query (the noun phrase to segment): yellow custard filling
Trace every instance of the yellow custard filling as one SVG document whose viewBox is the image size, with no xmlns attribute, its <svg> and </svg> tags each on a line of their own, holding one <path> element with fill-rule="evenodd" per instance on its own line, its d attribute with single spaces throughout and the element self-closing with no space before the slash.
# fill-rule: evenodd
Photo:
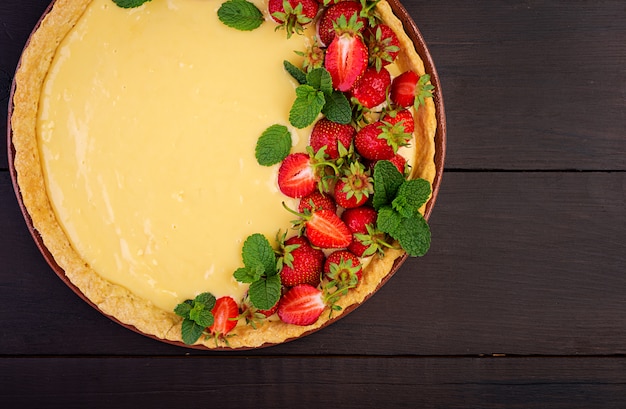
<svg viewBox="0 0 626 409">
<path fill-rule="evenodd" d="M 289 41 L 268 22 L 252 33 L 229 29 L 216 18 L 221 1 L 193 0 L 150 1 L 139 8 L 127 10 L 118 7 L 110 0 L 94 0 L 58 48 L 42 90 L 37 128 L 46 184 L 53 207 L 73 246 L 98 274 L 167 310 L 202 291 L 242 298 L 247 287 L 236 282 L 231 274 L 241 265 L 241 246 L 248 234 L 261 233 L 272 240 L 279 228 L 287 229 L 293 217 L 281 205 L 287 198 L 279 192 L 276 182 L 276 167 L 261 167 L 256 161 L 253 150 L 259 135 L 274 122 L 289 126 L 288 116 L 296 84 L 282 68 L 283 59 L 298 63 L 294 50 L 304 50 L 307 36 L 292 36 Z M 303 150 L 308 141 L 308 131 L 290 128 L 297 150 Z M 262 1 L 256 1 L 258 8 L 266 8 Z"/>
</svg>

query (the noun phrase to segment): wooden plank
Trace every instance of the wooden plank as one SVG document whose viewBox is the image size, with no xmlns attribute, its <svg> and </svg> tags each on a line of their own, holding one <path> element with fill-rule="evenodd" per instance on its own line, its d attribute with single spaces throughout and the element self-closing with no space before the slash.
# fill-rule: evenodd
<svg viewBox="0 0 626 409">
<path fill-rule="evenodd" d="M 20 358 L 0 358 L 0 398 L 6 407 L 86 408 L 195 407 L 199 404 L 224 408 L 260 407 L 265 408 L 392 408 L 523 408 L 622 408 L 626 394 L 626 358 L 435 358 L 385 357 L 353 358 L 348 357 L 238 358 L 191 358 L 181 357 L 168 359 L 108 357 L 43 357 L 38 359 Z"/>
<path fill-rule="evenodd" d="M 324 330 L 298 341 L 253 353 L 258 355 L 279 354 L 438 355 L 520 354 L 583 355 L 625 354 L 626 332 L 626 201 L 625 196 L 626 172 L 547 173 L 509 172 L 498 173 L 450 172 L 445 175 L 442 189 L 431 220 L 433 243 L 429 254 L 420 259 L 410 259 L 379 293 L 353 313 Z M 0 172 L 0 268 L 0 320 L 3 324 L 0 355 L 25 354 L 180 354 L 186 351 L 136 335 L 101 316 L 67 289 L 44 263 L 23 224 L 6 172 Z M 204 355 L 191 350 L 191 355 Z"/>
<path fill-rule="evenodd" d="M 622 0 L 597 2 L 593 1 L 547 1 L 471 2 L 455 0 L 444 3 L 405 0 L 404 4 L 416 21 L 432 51 L 441 78 L 448 120 L 449 145 L 447 167 L 455 169 L 557 169 L 626 170 L 626 139 L 622 136 L 626 125 L 626 19 Z M 12 75 L 21 49 L 48 0 L 4 0 L 0 6 L 0 19 L 5 29 L 0 31 L 0 70 Z M 0 127 L 0 163 L 6 163 L 5 130 Z M 4 123 L 7 113 L 0 109 L 0 123 Z"/>
</svg>

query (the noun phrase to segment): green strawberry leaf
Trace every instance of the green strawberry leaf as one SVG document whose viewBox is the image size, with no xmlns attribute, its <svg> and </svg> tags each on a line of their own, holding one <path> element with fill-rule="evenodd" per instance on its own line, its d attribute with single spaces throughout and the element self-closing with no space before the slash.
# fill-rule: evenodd
<svg viewBox="0 0 626 409">
<path fill-rule="evenodd" d="M 182 335 L 182 339 L 184 343 L 190 345 L 195 343 L 199 339 L 203 332 L 205 327 L 204 327 L 189 319 L 184 319 L 182 323 L 182 329 L 181 333 Z"/>
<path fill-rule="evenodd" d="M 429 83 L 430 79 L 430 74 L 425 74 L 420 77 L 416 86 L 415 93 L 416 97 L 414 103 L 414 109 L 417 111 L 419 107 L 425 105 L 425 98 L 432 98 L 433 95 L 432 92 L 434 90 L 434 86 Z"/>
<path fill-rule="evenodd" d="M 284 59 L 283 64 L 284 68 L 298 83 L 302 85 L 307 83 L 307 76 L 305 72 L 290 62 Z"/>
<path fill-rule="evenodd" d="M 267 239 L 261 234 L 257 233 L 248 237 L 244 243 L 242 253 L 243 262 L 247 269 L 254 269 L 257 273 L 264 274 L 268 276 L 277 274 L 276 265 L 276 258 L 274 250 Z"/>
<path fill-rule="evenodd" d="M 227 26 L 242 31 L 250 31 L 259 27 L 264 21 L 263 13 L 252 3 L 246 0 L 228 0 L 220 6 L 217 12 L 219 20 Z"/>
<path fill-rule="evenodd" d="M 405 182 L 405 178 L 398 170 L 393 163 L 386 161 L 378 161 L 375 166 L 373 175 L 374 183 L 374 194 L 372 200 L 372 205 L 377 211 L 383 206 L 391 203 L 394 199 L 401 185 Z"/>
<path fill-rule="evenodd" d="M 392 203 L 392 207 L 405 217 L 410 217 L 419 213 L 419 210 L 423 204 L 427 201 L 431 193 L 431 186 L 429 182 L 424 179 L 417 179 L 405 181 L 398 190 L 395 198 Z"/>
<path fill-rule="evenodd" d="M 322 109 L 326 101 L 323 92 L 318 90 L 307 84 L 296 87 L 296 98 L 291 108 L 289 115 L 289 122 L 295 127 L 301 129 L 310 125 L 316 120 Z"/>
<path fill-rule="evenodd" d="M 149 0 L 113 0 L 114 3 L 118 6 L 122 8 L 135 8 L 140 6 L 146 2 L 151 1 Z"/>
<path fill-rule="evenodd" d="M 279 300 L 281 293 L 281 281 L 279 275 L 274 275 L 258 280 L 251 284 L 248 291 L 250 301 L 255 308 L 263 310 L 271 309 Z"/>
<path fill-rule="evenodd" d="M 330 94 L 325 94 L 326 102 L 321 112 L 331 121 L 341 124 L 349 124 L 352 119 L 352 111 L 350 103 L 344 93 L 340 91 L 334 91 Z"/>
<path fill-rule="evenodd" d="M 288 156 L 292 146 L 292 140 L 290 132 L 286 126 L 276 124 L 268 127 L 258 139 L 255 151 L 256 158 L 259 164 L 263 166 L 271 166 L 280 162 Z"/>
</svg>

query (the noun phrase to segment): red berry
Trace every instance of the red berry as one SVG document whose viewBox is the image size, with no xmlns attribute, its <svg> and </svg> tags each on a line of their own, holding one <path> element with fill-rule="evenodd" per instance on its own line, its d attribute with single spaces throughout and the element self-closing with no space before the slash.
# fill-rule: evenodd
<svg viewBox="0 0 626 409">
<path fill-rule="evenodd" d="M 370 175 L 366 172 L 365 168 L 362 164 L 355 162 L 350 165 L 350 168 L 345 171 L 343 176 L 337 180 L 334 189 L 335 202 L 345 209 L 359 207 L 366 203 L 369 198 L 373 193 L 373 180 Z"/>
<path fill-rule="evenodd" d="M 312 213 L 314 211 L 326 209 L 331 211 L 336 212 L 337 208 L 336 203 L 330 195 L 326 195 L 316 190 L 312 193 L 302 198 L 299 203 L 298 210 L 299 213 L 305 213 L 307 210 Z"/>
<path fill-rule="evenodd" d="M 356 82 L 350 93 L 352 97 L 358 100 L 359 104 L 366 108 L 372 108 L 386 101 L 388 89 L 391 84 L 391 77 L 387 69 L 383 68 L 378 71 L 373 67 L 368 67 L 364 73 Z"/>
<path fill-rule="evenodd" d="M 390 99 L 395 105 L 403 107 L 408 107 L 413 105 L 415 98 L 415 90 L 420 77 L 414 71 L 406 71 L 395 78 L 392 82 L 390 93 Z"/>
<path fill-rule="evenodd" d="M 302 284 L 293 287 L 284 294 L 280 300 L 277 312 L 280 319 L 285 323 L 303 326 L 313 324 L 320 316 L 325 308 L 322 291 L 315 287 L 307 284 Z"/>
<path fill-rule="evenodd" d="M 328 45 L 332 42 L 336 35 L 335 25 L 340 17 L 344 16 L 346 22 L 350 21 L 353 15 L 356 14 L 358 18 L 357 21 L 361 23 L 361 28 L 357 31 L 362 31 L 366 24 L 366 20 L 360 16 L 360 14 L 362 7 L 360 3 L 355 1 L 342 1 L 328 7 L 322 14 L 319 20 L 317 31 L 320 42 L 325 45 Z"/>
<path fill-rule="evenodd" d="M 310 242 L 313 246 L 325 249 L 334 248 L 346 248 L 352 240 L 352 234 L 348 228 L 335 212 L 328 210 L 320 210 L 313 213 L 306 221 L 305 228 L 306 235 Z"/>
<path fill-rule="evenodd" d="M 331 121 L 326 118 L 322 118 L 316 122 L 312 130 L 310 138 L 310 145 L 316 153 L 323 147 L 326 146 L 325 153 L 332 159 L 336 159 L 340 156 L 338 148 L 338 144 L 341 143 L 344 148 L 348 149 L 352 142 L 356 131 L 352 125 L 348 124 L 341 124 Z"/>
<path fill-rule="evenodd" d="M 356 208 L 348 209 L 344 211 L 341 217 L 346 224 L 353 235 L 353 240 L 350 244 L 347 249 L 361 258 L 369 249 L 368 255 L 372 253 L 378 249 L 379 240 L 378 242 L 375 237 L 371 237 L 370 232 L 375 233 L 375 227 L 377 218 L 377 214 L 376 210 L 368 206 L 363 206 Z M 368 237 L 365 242 L 358 238 L 362 236 Z"/>
<path fill-rule="evenodd" d="M 232 297 L 228 296 L 225 296 L 217 299 L 212 311 L 214 318 L 214 323 L 208 328 L 209 332 L 215 336 L 220 337 L 224 336 L 230 332 L 237 324 L 237 319 L 239 315 L 239 307 Z"/>
<path fill-rule="evenodd" d="M 268 0 L 268 10 L 273 20 L 281 25 L 287 32 L 288 38 L 294 33 L 301 33 L 304 26 L 312 22 L 316 15 L 319 9 L 319 3 L 315 0 Z"/>
<path fill-rule="evenodd" d="M 318 179 L 314 168 L 311 163 L 310 156 L 304 153 L 294 153 L 287 156 L 281 164 L 278 173 L 278 185 L 280 190 L 286 195 L 293 198 L 299 198 L 308 195 L 314 191 L 317 185 Z"/>
<path fill-rule="evenodd" d="M 414 118 L 412 112 L 408 109 L 402 109 L 396 113 L 393 117 L 390 115 L 385 116 L 383 120 L 392 124 L 402 123 L 404 127 L 404 132 L 412 135 L 415 129 Z"/>
<path fill-rule="evenodd" d="M 367 48 L 360 37 L 357 35 L 346 33 L 339 36 L 335 37 L 327 49 L 324 65 L 331 75 L 333 87 L 340 91 L 348 91 L 363 74 L 367 68 L 368 62 L 368 53 Z"/>
<path fill-rule="evenodd" d="M 365 30 L 364 35 L 368 46 L 369 54 L 369 63 L 378 70 L 387 65 L 394 62 L 400 51 L 400 44 L 397 35 L 388 25 L 380 23 L 374 27 L 370 27 Z"/>
<path fill-rule="evenodd" d="M 400 146 L 404 146 L 408 144 L 412 136 L 404 132 L 404 126 L 397 124 L 386 124 L 380 121 L 377 121 L 362 128 L 357 134 L 355 138 L 355 147 L 358 153 L 367 159 L 374 160 L 380 160 L 391 159 L 395 154 Z"/>
<path fill-rule="evenodd" d="M 284 243 L 283 267 L 280 273 L 282 284 L 288 287 L 292 287 L 301 284 L 309 284 L 315 286 L 319 284 L 322 272 L 325 255 L 321 250 L 311 247 L 309 241 L 304 237 L 295 236 L 286 240 Z"/>
<path fill-rule="evenodd" d="M 327 258 L 324 264 L 324 272 L 327 278 L 331 280 L 336 280 L 342 288 L 351 284 L 351 283 L 356 284 L 362 277 L 362 267 L 359 258 L 353 253 L 347 250 L 338 250 L 338 251 L 331 253 Z"/>
</svg>

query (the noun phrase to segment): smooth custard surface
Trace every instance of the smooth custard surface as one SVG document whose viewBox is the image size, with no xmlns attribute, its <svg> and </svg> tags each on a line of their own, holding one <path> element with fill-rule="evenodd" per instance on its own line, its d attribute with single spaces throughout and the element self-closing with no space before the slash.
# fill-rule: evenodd
<svg viewBox="0 0 626 409">
<path fill-rule="evenodd" d="M 284 59 L 297 63 L 296 50 L 304 49 L 307 36 L 293 36 L 288 42 L 283 31 L 274 32 L 275 25 L 266 22 L 253 33 L 237 31 L 222 24 L 216 16 L 220 2 L 201 0 L 150 1 L 139 8 L 127 10 L 118 7 L 110 0 L 94 0 L 61 44 L 54 59 L 43 89 L 37 126 L 46 183 L 53 207 L 73 246 L 98 274 L 169 311 L 178 303 L 204 290 L 241 299 L 247 287 L 234 281 L 232 274 L 241 264 L 241 242 L 251 233 L 262 233 L 273 240 L 279 227 L 287 228 L 294 217 L 281 206 L 287 198 L 279 192 L 275 180 L 276 168 L 259 166 L 254 157 L 255 142 L 264 129 L 277 122 L 289 126 L 288 113 L 294 97 L 294 82 L 281 66 Z M 301 150 L 307 144 L 307 130 L 290 129 Z"/>
</svg>

